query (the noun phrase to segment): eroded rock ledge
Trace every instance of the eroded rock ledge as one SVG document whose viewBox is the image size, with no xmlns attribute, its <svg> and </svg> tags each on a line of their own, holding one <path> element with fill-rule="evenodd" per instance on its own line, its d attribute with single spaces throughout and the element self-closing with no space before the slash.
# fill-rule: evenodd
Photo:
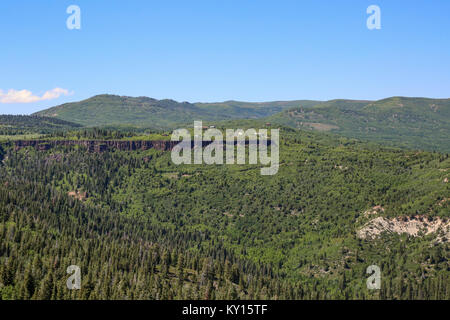
<svg viewBox="0 0 450 320">
<path fill-rule="evenodd" d="M 33 147 L 40 151 L 45 151 L 57 146 L 69 146 L 78 145 L 86 147 L 89 152 L 95 152 L 99 153 L 111 150 L 133 151 L 134 150 L 144 150 L 153 149 L 165 151 L 171 151 L 180 141 L 160 140 L 82 140 L 18 140 L 13 143 L 15 143 L 14 148 L 16 151 L 26 147 Z M 204 147 L 210 144 L 210 141 L 203 141 L 202 146 Z M 268 140 L 266 144 L 270 145 L 272 141 Z M 190 147 L 194 147 L 194 142 L 193 140 Z M 248 140 L 245 142 L 246 146 L 249 142 Z M 238 141 L 234 141 L 235 146 Z M 224 146 L 225 148 L 225 141 Z"/>
<path fill-rule="evenodd" d="M 359 230 L 357 232 L 358 237 L 364 239 L 374 239 L 378 237 L 383 233 L 387 232 L 388 233 L 407 234 L 415 237 L 420 235 L 436 234 L 438 242 L 445 242 L 450 240 L 450 222 L 448 219 L 444 219 L 437 217 L 432 218 L 424 216 L 413 216 L 411 217 L 399 217 L 390 219 L 383 217 L 378 217 L 371 220 L 367 223 Z"/>
<path fill-rule="evenodd" d="M 155 149 L 165 151 L 172 150 L 175 145 L 179 143 L 178 141 L 161 140 L 157 141 L 138 140 L 134 141 L 130 140 L 129 141 L 115 140 L 17 140 L 15 143 L 15 151 L 25 147 L 33 147 L 41 151 L 45 151 L 57 146 L 67 146 L 78 145 L 86 147 L 89 152 L 102 152 L 115 149 L 126 151 Z"/>
</svg>

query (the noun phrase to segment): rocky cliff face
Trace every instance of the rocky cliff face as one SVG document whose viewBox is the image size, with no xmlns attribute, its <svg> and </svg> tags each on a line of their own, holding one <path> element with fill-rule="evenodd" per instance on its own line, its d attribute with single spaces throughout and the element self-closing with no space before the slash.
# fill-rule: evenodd
<svg viewBox="0 0 450 320">
<path fill-rule="evenodd" d="M 25 147 L 33 147 L 38 150 L 45 151 L 57 146 L 67 146 L 78 145 L 86 147 L 89 152 L 103 152 L 114 149 L 127 151 L 155 149 L 165 151 L 170 150 L 179 142 L 175 141 L 130 141 L 108 140 L 19 140 L 15 142 L 15 151 Z"/>
<path fill-rule="evenodd" d="M 86 147 L 89 152 L 95 152 L 99 153 L 111 150 L 119 150 L 126 151 L 155 149 L 165 151 L 171 151 L 180 141 L 159 140 L 155 141 L 143 140 L 130 141 L 118 140 L 16 140 L 14 148 L 16 151 L 26 147 L 33 147 L 40 151 L 45 151 L 57 146 L 67 146 L 78 145 Z M 207 141 L 202 141 L 203 148 L 212 142 Z M 194 143 L 193 140 L 191 146 L 194 147 Z M 250 142 L 245 141 L 245 145 Z M 236 146 L 236 141 L 233 142 Z M 267 142 L 270 146 L 270 141 Z"/>
</svg>

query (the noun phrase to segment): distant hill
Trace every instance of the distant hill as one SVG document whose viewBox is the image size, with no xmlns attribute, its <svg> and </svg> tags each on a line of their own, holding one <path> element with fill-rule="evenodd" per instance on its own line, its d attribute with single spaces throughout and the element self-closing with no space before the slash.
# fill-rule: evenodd
<svg viewBox="0 0 450 320">
<path fill-rule="evenodd" d="M 293 101 L 251 102 L 229 101 L 213 103 L 198 103 L 178 102 L 170 99 L 158 100 L 146 97 L 133 97 L 110 95 L 99 95 L 79 102 L 68 103 L 37 112 L 35 115 L 65 120 L 88 126 L 118 127 L 129 126 L 158 129 L 171 129 L 200 120 L 212 122 L 241 119 L 259 119 L 263 121 L 305 130 L 328 131 L 347 137 L 373 141 L 402 147 L 450 152 L 450 99 L 438 99 L 394 97 L 376 101 L 342 99 L 326 101 L 298 100 Z"/>
<path fill-rule="evenodd" d="M 57 118 L 82 124 L 86 126 L 134 125 L 143 127 L 162 128 L 171 128 L 182 123 L 191 123 L 196 120 L 212 121 L 245 118 L 260 118 L 268 116 L 286 109 L 302 105 L 314 105 L 319 101 L 293 101 L 287 102 L 253 103 L 230 101 L 219 103 L 197 103 L 179 102 L 167 99 L 163 100 L 158 100 L 146 97 L 133 97 L 110 95 L 98 95 L 80 102 L 68 103 L 57 106 L 35 113 L 35 115 Z"/>
<path fill-rule="evenodd" d="M 56 118 L 38 116 L 16 115 L 0 115 L 0 135 L 12 135 L 32 133 L 49 133 L 58 130 L 62 130 L 73 129 L 77 128 L 82 127 L 81 125 L 67 121 Z"/>
<path fill-rule="evenodd" d="M 324 131 L 330 131 L 348 137 L 374 141 L 399 146 L 421 149 L 450 152 L 450 99 L 438 99 L 394 97 L 376 101 L 333 100 L 313 105 L 293 108 L 268 117 L 266 120 L 278 124 L 282 124 L 301 129 Z"/>
<path fill-rule="evenodd" d="M 302 106 L 311 107 L 320 103 L 322 101 L 306 100 L 280 101 L 264 102 L 243 102 L 230 100 L 230 101 L 211 103 L 195 103 L 195 105 L 206 111 L 216 113 L 220 115 L 220 120 L 239 119 L 255 119 L 271 115 L 282 111 L 288 109 Z M 233 118 L 224 118 L 223 113 L 228 113 L 229 111 L 233 114 Z"/>
</svg>

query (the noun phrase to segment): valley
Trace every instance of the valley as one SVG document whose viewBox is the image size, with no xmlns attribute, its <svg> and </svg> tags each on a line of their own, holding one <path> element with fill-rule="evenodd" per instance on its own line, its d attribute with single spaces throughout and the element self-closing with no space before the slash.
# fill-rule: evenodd
<svg viewBox="0 0 450 320">
<path fill-rule="evenodd" d="M 82 129 L 77 143 L 66 143 L 61 139 L 50 148 L 35 148 L 41 143 L 4 142 L 0 153 L 3 159 L 0 174 L 0 231 L 2 259 L 0 292 L 3 299 L 332 299 L 447 299 L 450 291 L 448 284 L 449 241 L 444 234 L 449 220 L 448 183 L 450 164 L 448 154 L 412 151 L 367 144 L 342 137 L 280 127 L 280 170 L 275 176 L 260 176 L 258 165 L 174 165 L 170 159 L 170 152 L 164 148 L 129 148 L 140 144 L 119 131 Z M 417 215 L 442 222 L 432 233 L 408 234 L 386 222 L 397 218 Z M 85 285 L 80 291 L 65 291 L 65 267 L 71 264 L 80 265 Z M 375 291 L 366 289 L 365 269 L 373 263 L 381 267 L 383 289 Z M 93 136 L 103 144 L 106 137 L 125 135 L 120 142 L 108 140 L 115 147 L 99 152 L 89 152 L 88 137 Z M 376 237 L 360 237 L 371 224 L 378 229 Z M 258 125 L 244 120 L 241 127 Z M 386 221 L 375 225 L 373 219 Z"/>
</svg>

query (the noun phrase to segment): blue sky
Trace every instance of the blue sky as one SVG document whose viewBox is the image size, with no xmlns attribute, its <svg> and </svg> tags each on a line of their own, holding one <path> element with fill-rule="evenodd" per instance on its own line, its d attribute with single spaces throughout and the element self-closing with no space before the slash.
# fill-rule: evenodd
<svg viewBox="0 0 450 320">
<path fill-rule="evenodd" d="M 419 96 L 450 98 L 450 1 L 388 1 L 372 0 L 312 1 L 217 0 L 161 1 L 39 0 L 2 0 L 0 6 L 0 96 L 7 97 L 9 90 L 24 90 L 33 97 L 30 103 L 0 103 L 0 113 L 26 114 L 65 102 L 81 100 L 102 93 L 172 99 L 189 102 L 234 100 L 253 101 L 350 98 L 355 99 L 377 99 L 393 96 Z M 81 30 L 70 30 L 66 28 L 67 7 L 74 4 L 81 8 Z M 367 6 L 377 4 L 381 9 L 381 30 L 367 30 Z"/>
</svg>

